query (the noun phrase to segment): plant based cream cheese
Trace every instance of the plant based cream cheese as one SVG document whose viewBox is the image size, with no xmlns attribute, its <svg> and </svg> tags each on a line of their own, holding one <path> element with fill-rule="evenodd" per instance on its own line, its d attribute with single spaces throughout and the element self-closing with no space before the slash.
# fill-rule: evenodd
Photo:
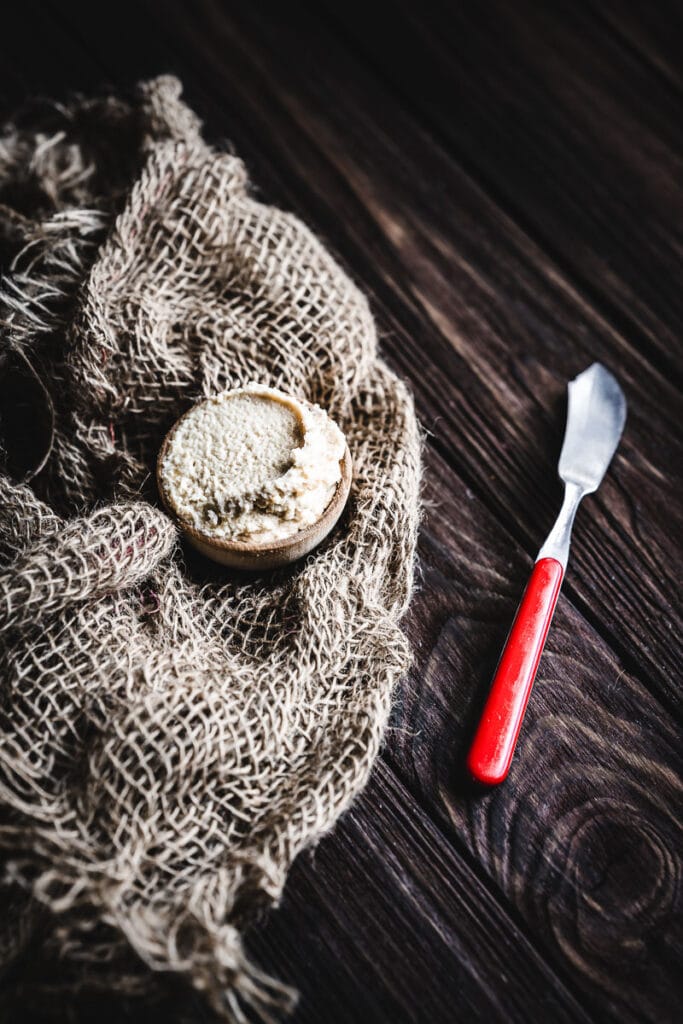
<svg viewBox="0 0 683 1024">
<path fill-rule="evenodd" d="M 251 383 L 245 387 L 227 391 L 201 402 L 182 417 L 172 432 L 159 468 L 165 498 L 181 520 L 211 540 L 242 541 L 256 544 L 288 538 L 319 519 L 330 502 L 341 477 L 340 462 L 347 447 L 343 433 L 319 406 L 295 399 L 281 391 Z"/>
</svg>

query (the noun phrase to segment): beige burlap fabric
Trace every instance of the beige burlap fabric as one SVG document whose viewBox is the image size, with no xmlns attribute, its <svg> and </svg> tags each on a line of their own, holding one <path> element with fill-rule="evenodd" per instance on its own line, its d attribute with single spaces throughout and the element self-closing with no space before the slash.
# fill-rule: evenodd
<svg viewBox="0 0 683 1024">
<path fill-rule="evenodd" d="M 46 465 L 29 482 L 0 477 L 0 848 L 7 901 L 0 951 L 6 962 L 21 955 L 22 944 L 38 942 L 41 956 L 60 956 L 65 984 L 98 983 L 133 992 L 169 970 L 189 979 L 228 1021 L 268 1015 L 286 1002 L 288 993 L 247 961 L 241 935 L 256 909 L 279 899 L 293 857 L 327 830 L 365 783 L 381 740 L 394 686 L 409 657 L 398 623 L 409 599 L 418 516 L 419 442 L 408 391 L 377 357 L 374 325 L 365 299 L 315 237 L 294 217 L 252 199 L 242 161 L 207 146 L 174 78 L 162 78 L 141 87 L 137 101 L 81 101 L 14 119 L 0 138 L 0 243 L 5 275 L 0 296 L 2 357 L 31 363 L 47 394 L 25 373 L 26 393 L 38 424 L 55 419 Z M 199 397 L 254 380 L 266 382 L 326 406 L 347 433 L 356 472 L 348 513 L 323 547 L 293 569 L 261 578 L 238 578 L 185 552 L 157 501 L 152 472 L 160 440 L 175 418 Z M 20 436 L 5 441 L 7 464 L 21 460 Z"/>
</svg>

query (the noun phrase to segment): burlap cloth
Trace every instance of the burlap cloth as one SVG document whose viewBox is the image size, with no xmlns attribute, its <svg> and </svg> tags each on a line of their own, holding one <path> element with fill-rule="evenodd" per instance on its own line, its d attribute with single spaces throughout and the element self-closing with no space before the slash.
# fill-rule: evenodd
<svg viewBox="0 0 683 1024">
<path fill-rule="evenodd" d="M 295 217 L 253 200 L 241 159 L 208 147 L 175 79 L 165 77 L 144 85 L 131 103 L 108 99 L 45 107 L 13 120 L 0 139 L 1 358 L 6 369 L 18 361 L 36 431 L 45 430 L 45 465 L 10 436 L 0 488 L 0 782 L 2 871 L 6 897 L 0 948 L 5 964 L 23 955 L 60 958 L 63 985 L 103 984 L 125 992 L 146 988 L 161 971 L 186 976 L 228 1021 L 266 1015 L 287 1002 L 288 993 L 248 962 L 241 932 L 258 909 L 279 899 L 292 858 L 328 830 L 366 781 L 385 728 L 392 690 L 410 655 L 398 623 L 409 599 L 418 516 L 419 444 L 411 397 L 377 356 L 375 329 L 365 299 L 315 237 Z M 154 493 L 153 466 L 161 439 L 173 420 L 200 396 L 253 380 L 266 382 L 326 406 L 346 431 L 356 471 L 349 511 L 327 543 L 295 569 L 260 578 L 238 578 L 184 552 Z M 31 480 L 17 483 L 6 467 L 24 458 Z"/>
</svg>

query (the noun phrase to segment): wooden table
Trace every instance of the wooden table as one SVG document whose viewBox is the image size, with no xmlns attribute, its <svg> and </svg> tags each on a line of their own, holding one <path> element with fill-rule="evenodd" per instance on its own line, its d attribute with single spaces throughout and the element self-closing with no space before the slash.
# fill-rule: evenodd
<svg viewBox="0 0 683 1024">
<path fill-rule="evenodd" d="M 299 858 L 280 910 L 252 934 L 251 947 L 264 965 L 302 990 L 297 1024 L 643 1021 L 680 1021 L 683 986 L 680 639 L 681 519 L 674 473 L 682 467 L 677 373 L 681 367 L 683 207 L 682 7 L 671 0 L 650 5 L 606 0 L 544 4 L 527 0 L 395 5 L 390 15 L 369 2 L 263 5 L 206 0 L 76 5 L 58 1 L 16 4 L 1 37 L 3 99 L 10 105 L 30 93 L 119 88 L 166 70 L 178 73 L 212 140 L 231 143 L 244 158 L 263 198 L 297 212 L 323 238 L 370 297 L 387 359 L 412 385 L 425 432 L 425 509 L 417 587 L 406 627 L 415 650 L 414 668 L 400 690 L 386 744 L 366 793 L 313 855 Z M 462 778 L 463 755 L 524 582 L 561 499 L 555 468 L 564 424 L 566 381 L 597 358 L 618 374 L 630 404 L 626 432 L 608 477 L 579 513 L 570 568 L 509 781 L 483 797 L 469 792 Z M 158 1019 L 208 1020 L 197 999 Z M 110 1009 L 114 1020 L 140 1020 L 134 1010 Z"/>
</svg>

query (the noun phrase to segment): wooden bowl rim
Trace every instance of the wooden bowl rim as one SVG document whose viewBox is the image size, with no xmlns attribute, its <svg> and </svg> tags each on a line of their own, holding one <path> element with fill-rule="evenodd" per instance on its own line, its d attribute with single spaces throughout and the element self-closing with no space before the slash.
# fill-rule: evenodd
<svg viewBox="0 0 683 1024">
<path fill-rule="evenodd" d="M 352 481 L 353 469 L 350 451 L 347 443 L 340 462 L 341 476 L 333 496 L 320 517 L 312 523 L 287 537 L 274 541 L 267 541 L 256 543 L 245 541 L 233 541 L 212 537 L 190 525 L 175 511 L 161 477 L 161 466 L 172 437 L 182 421 L 198 407 L 212 399 L 208 397 L 196 402 L 177 419 L 164 437 L 158 453 L 156 465 L 156 480 L 160 496 L 165 509 L 183 532 L 195 540 L 214 549 L 239 554 L 249 554 L 262 555 L 281 553 L 296 544 L 304 543 L 314 537 L 323 539 L 326 526 L 331 530 L 339 518 L 348 498 Z"/>
</svg>

